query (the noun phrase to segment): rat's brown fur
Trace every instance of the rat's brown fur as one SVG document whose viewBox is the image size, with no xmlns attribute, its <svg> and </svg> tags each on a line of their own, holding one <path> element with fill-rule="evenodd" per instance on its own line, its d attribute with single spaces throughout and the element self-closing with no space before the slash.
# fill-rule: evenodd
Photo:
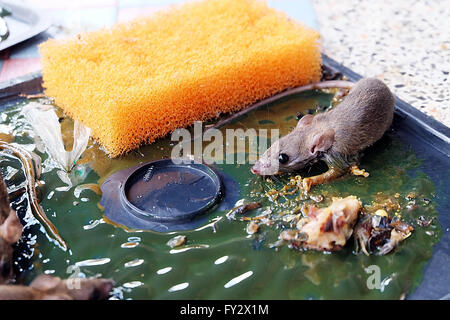
<svg viewBox="0 0 450 320">
<path fill-rule="evenodd" d="M 47 275 L 40 275 L 29 286 L 17 285 L 0 285 L 0 300 L 103 300 L 107 299 L 114 284 L 113 280 L 105 279 L 92 279 L 76 278 L 65 280 Z"/>
<path fill-rule="evenodd" d="M 271 175 L 298 170 L 322 158 L 334 172 L 326 177 L 318 175 L 312 184 L 316 184 L 335 177 L 348 168 L 361 151 L 381 138 L 392 122 L 395 103 L 394 97 L 387 86 L 381 80 L 369 78 L 358 81 L 341 103 L 331 110 L 314 116 L 308 114 L 302 118 L 293 131 L 276 142 L 264 153 L 251 170 L 255 173 L 261 175 Z M 288 156 L 289 161 L 283 164 L 279 164 L 279 156 L 282 152 Z"/>
<path fill-rule="evenodd" d="M 13 246 L 20 238 L 22 234 L 22 226 L 16 213 L 10 206 L 7 188 L 0 173 L 0 300 L 41 300 L 45 299 L 84 300 L 100 300 L 107 299 L 114 284 L 113 280 L 105 279 L 92 279 L 76 278 L 64 280 L 47 275 L 40 275 L 32 282 L 30 286 L 16 285 L 2 285 L 11 281 L 12 276 L 13 250 Z"/>
<path fill-rule="evenodd" d="M 315 124 L 324 128 L 332 128 L 335 132 L 335 137 L 334 142 L 329 152 L 350 156 L 356 154 L 380 139 L 392 123 L 395 101 L 394 97 L 387 86 L 380 80 L 372 78 L 368 78 L 360 80 L 339 105 L 328 112 L 316 115 L 314 119 Z"/>
<path fill-rule="evenodd" d="M 0 173 L 0 284 L 9 282 L 12 275 L 13 268 L 12 267 L 13 245 L 19 240 L 22 234 L 22 226 L 18 217 L 17 216 L 15 211 L 11 209 L 7 189 L 2 177 Z"/>
</svg>

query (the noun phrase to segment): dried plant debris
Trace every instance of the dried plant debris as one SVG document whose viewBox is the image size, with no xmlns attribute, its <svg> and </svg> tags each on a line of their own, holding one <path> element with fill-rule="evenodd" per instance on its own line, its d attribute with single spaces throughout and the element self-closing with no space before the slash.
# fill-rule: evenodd
<svg viewBox="0 0 450 320">
<path fill-rule="evenodd" d="M 183 235 L 178 235 L 180 236 L 176 236 L 168 241 L 166 244 L 172 248 L 181 246 L 182 245 L 186 243 L 187 237 Z"/>
<path fill-rule="evenodd" d="M 305 250 L 310 249 L 328 252 L 341 250 L 352 236 L 356 241 L 350 241 L 349 249 L 356 242 L 354 254 L 365 254 L 384 255 L 391 252 L 404 240 L 411 235 L 415 228 L 434 228 L 434 219 L 427 216 L 426 212 L 433 210 L 432 200 L 426 197 L 416 188 L 401 193 L 395 192 L 378 192 L 371 195 L 371 201 L 363 203 L 356 196 L 352 195 L 345 198 L 335 197 L 332 191 L 326 189 L 319 191 L 306 192 L 302 184 L 304 179 L 299 175 L 283 175 L 276 177 L 268 177 L 256 180 L 254 189 L 249 192 L 250 201 L 256 201 L 245 206 L 243 198 L 227 215 L 228 219 L 248 222 L 246 228 L 247 234 L 262 233 L 266 234 L 264 229 L 267 225 L 278 231 L 278 239 L 271 239 L 268 243 L 268 247 L 277 250 L 286 245 L 292 249 Z M 354 174 L 367 177 L 369 173 L 355 166 L 351 170 Z M 256 208 L 261 208 L 256 215 L 241 215 L 243 213 Z M 430 236 L 436 235 L 432 229 L 424 232 Z"/>
<path fill-rule="evenodd" d="M 400 196 L 397 192 L 394 196 L 379 192 L 374 196 L 374 200 L 369 205 L 365 205 L 364 208 L 365 212 L 369 213 L 373 212 L 377 212 L 377 210 L 384 210 L 387 214 L 392 215 L 399 215 L 401 208 L 400 201 Z"/>
<path fill-rule="evenodd" d="M 345 198 L 335 198 L 330 206 L 319 209 L 314 206 L 310 208 L 309 215 L 301 220 L 297 224 L 297 230 L 293 230 L 289 233 L 285 233 L 279 236 L 284 240 L 288 241 L 292 247 L 300 247 L 322 251 L 336 251 L 342 249 L 353 232 L 353 227 L 358 217 L 358 214 L 361 208 L 361 202 L 354 196 L 350 196 Z"/>
<path fill-rule="evenodd" d="M 363 205 L 356 196 L 349 196 L 345 198 L 336 198 L 327 191 L 322 191 L 323 194 L 313 193 L 305 193 L 301 185 L 302 179 L 299 175 L 286 180 L 281 187 L 277 187 L 269 177 L 265 179 L 263 189 L 259 193 L 253 190 L 252 198 L 259 201 L 246 205 L 241 204 L 229 212 L 228 217 L 233 216 L 233 220 L 247 221 L 246 233 L 253 234 L 260 232 L 263 227 L 268 226 L 280 231 L 278 239 L 268 243 L 268 247 L 277 250 L 286 245 L 292 249 L 304 250 L 309 249 L 330 252 L 341 250 L 352 236 L 356 245 L 354 253 L 384 255 L 393 251 L 400 243 L 411 235 L 415 227 L 433 227 L 433 220 L 423 215 L 411 218 L 412 211 L 420 207 L 429 207 L 430 199 L 424 198 L 416 191 L 389 194 L 382 192 L 375 193 L 372 201 Z M 241 214 L 254 208 L 262 208 L 257 216 L 236 216 L 237 213 Z"/>
<path fill-rule="evenodd" d="M 257 202 L 250 202 L 252 203 L 242 204 L 237 206 L 230 210 L 226 215 L 226 217 L 230 220 L 236 220 L 236 216 L 239 215 L 241 215 L 249 211 L 257 209 L 261 207 L 261 204 Z"/>
<path fill-rule="evenodd" d="M 352 175 L 359 176 L 368 177 L 369 175 L 369 173 L 364 170 L 366 169 L 361 169 L 356 165 L 354 165 L 350 167 L 350 171 Z"/>
<path fill-rule="evenodd" d="M 258 232 L 259 228 L 259 223 L 255 221 L 250 221 L 247 226 L 246 231 L 249 235 L 254 234 Z"/>
<path fill-rule="evenodd" d="M 429 219 L 423 216 L 419 216 L 419 218 L 417 220 L 417 224 L 422 227 L 430 227 L 428 226 L 432 225 L 434 218 L 429 218 Z"/>
<path fill-rule="evenodd" d="M 355 228 L 355 234 L 354 236 L 356 244 L 358 250 L 362 251 L 365 255 L 373 254 L 384 255 L 392 251 L 400 242 L 409 237 L 414 229 L 413 227 L 401 221 L 397 218 L 391 219 L 387 216 L 383 216 L 375 214 L 365 214 L 359 221 Z"/>
</svg>

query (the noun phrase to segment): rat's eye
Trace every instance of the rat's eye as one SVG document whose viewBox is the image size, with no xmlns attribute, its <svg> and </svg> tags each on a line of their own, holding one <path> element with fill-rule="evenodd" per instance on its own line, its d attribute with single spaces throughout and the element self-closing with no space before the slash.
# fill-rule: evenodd
<svg viewBox="0 0 450 320">
<path fill-rule="evenodd" d="M 287 154 L 283 153 L 279 154 L 279 162 L 282 164 L 284 164 L 288 162 L 289 160 L 289 156 Z"/>
</svg>

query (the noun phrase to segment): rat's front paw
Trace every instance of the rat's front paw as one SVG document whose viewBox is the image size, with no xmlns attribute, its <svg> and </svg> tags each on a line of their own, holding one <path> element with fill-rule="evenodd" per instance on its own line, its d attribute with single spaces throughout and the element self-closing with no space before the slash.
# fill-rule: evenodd
<svg viewBox="0 0 450 320">
<path fill-rule="evenodd" d="M 303 188 L 306 193 L 309 192 L 311 187 L 313 183 L 313 180 L 310 178 L 304 178 L 302 182 L 302 186 Z"/>
</svg>

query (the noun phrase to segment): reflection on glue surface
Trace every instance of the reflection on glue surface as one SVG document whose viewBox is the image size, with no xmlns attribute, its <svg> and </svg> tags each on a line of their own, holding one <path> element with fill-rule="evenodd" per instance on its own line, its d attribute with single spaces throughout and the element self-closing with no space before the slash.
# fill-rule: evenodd
<svg viewBox="0 0 450 320">
<path fill-rule="evenodd" d="M 184 168 L 169 167 L 167 168 L 160 168 L 152 176 L 148 176 L 148 172 L 144 175 L 143 179 L 136 179 L 126 192 L 128 200 L 136 207 L 146 212 L 158 212 L 158 210 L 162 210 L 170 212 L 192 212 L 201 209 L 213 200 L 216 195 L 216 187 L 213 180 L 204 175 L 193 174 Z M 179 201 L 172 201 L 175 197 Z M 149 169 L 153 170 L 153 166 Z M 152 183 L 147 183 L 151 180 Z"/>
<path fill-rule="evenodd" d="M 132 281 L 130 282 L 124 283 L 123 286 L 124 287 L 128 289 L 130 289 L 138 287 L 143 285 L 145 284 L 139 281 Z"/>
<path fill-rule="evenodd" d="M 85 230 L 89 230 L 92 229 L 101 224 L 105 223 L 105 221 L 101 218 L 102 219 L 95 220 L 91 220 L 88 225 L 83 226 L 84 231 Z"/>
<path fill-rule="evenodd" d="M 98 259 L 90 259 L 82 261 L 76 262 L 75 265 L 78 266 L 94 266 L 106 264 L 110 262 L 111 261 L 110 258 L 100 258 Z"/>
<path fill-rule="evenodd" d="M 169 292 L 173 292 L 182 290 L 186 289 L 189 285 L 189 283 L 187 282 L 183 283 L 182 283 L 174 286 L 168 289 Z"/>
<path fill-rule="evenodd" d="M 224 285 L 224 288 L 229 288 L 233 286 L 251 276 L 252 276 L 253 272 L 254 271 L 249 271 L 239 276 L 232 279 Z"/>
<path fill-rule="evenodd" d="M 200 227 L 195 229 L 195 231 L 200 231 L 202 230 L 210 227 L 213 228 L 214 233 L 215 231 L 215 227 L 217 223 L 223 219 L 223 216 L 219 216 L 210 220 L 211 222 Z"/>
<path fill-rule="evenodd" d="M 187 247 L 179 249 L 172 249 L 168 252 L 171 254 L 179 253 L 187 251 L 193 249 L 209 248 L 209 245 L 203 244 L 201 245 L 199 245 Z"/>
<path fill-rule="evenodd" d="M 172 269 L 172 267 L 165 267 L 167 268 L 163 268 L 156 271 L 156 273 L 160 275 L 165 274 L 171 271 Z"/>
<path fill-rule="evenodd" d="M 128 242 L 121 244 L 121 248 L 134 248 L 138 246 L 141 240 L 141 238 L 139 237 L 130 237 L 126 240 L 128 240 Z"/>
<path fill-rule="evenodd" d="M 124 263 L 124 265 L 126 268 L 131 267 L 135 267 L 141 265 L 143 262 L 144 264 L 144 259 L 134 259 L 134 260 Z"/>
<path fill-rule="evenodd" d="M 229 257 L 228 256 L 224 256 L 222 257 L 217 259 L 214 263 L 214 264 L 219 265 L 217 264 L 221 264 L 227 261 Z"/>
</svg>

